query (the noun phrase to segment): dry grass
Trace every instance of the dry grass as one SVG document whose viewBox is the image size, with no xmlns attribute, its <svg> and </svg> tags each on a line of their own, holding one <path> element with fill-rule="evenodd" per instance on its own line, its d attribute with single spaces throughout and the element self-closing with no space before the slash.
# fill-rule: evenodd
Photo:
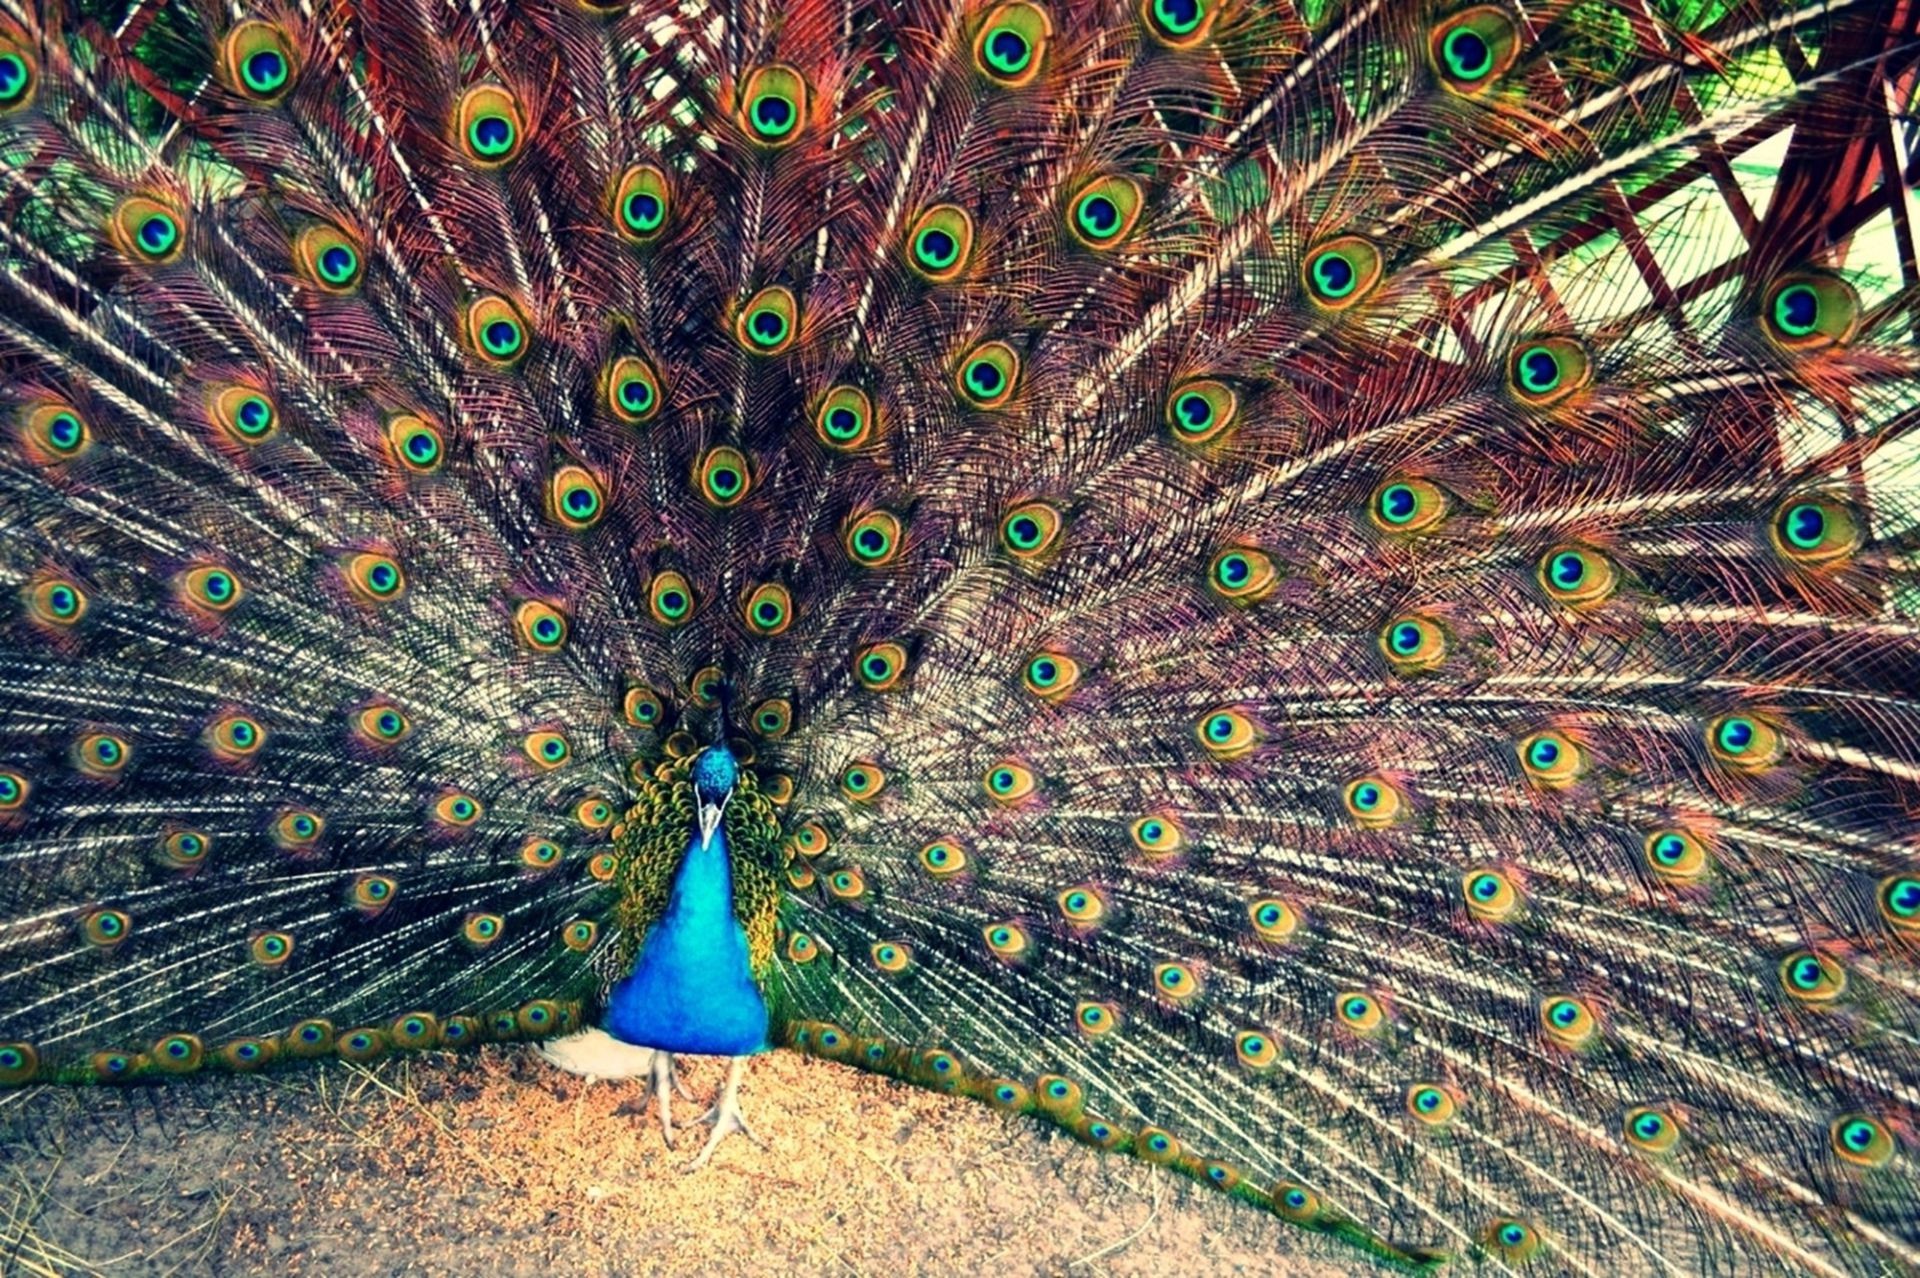
<svg viewBox="0 0 1920 1278">
<path fill-rule="evenodd" d="M 705 1131 L 687 1130 L 669 1150 L 652 1115 L 635 1113 L 636 1084 L 585 1082 L 551 1069 L 525 1049 L 490 1049 L 473 1058 L 424 1057 L 153 1088 L 27 1091 L 0 1110 L 0 1272 L 37 1275 L 436 1274 L 978 1274 L 1348 1273 L 1355 1261 L 1332 1245 L 1168 1173 L 1084 1148 L 1033 1123 L 828 1063 L 779 1052 L 754 1061 L 742 1098 L 768 1148 L 731 1138 L 698 1175 L 680 1171 Z M 703 1099 L 719 1086 L 719 1063 L 694 1061 L 687 1082 Z M 692 1119 L 702 1106 L 682 1101 L 676 1120 Z"/>
</svg>

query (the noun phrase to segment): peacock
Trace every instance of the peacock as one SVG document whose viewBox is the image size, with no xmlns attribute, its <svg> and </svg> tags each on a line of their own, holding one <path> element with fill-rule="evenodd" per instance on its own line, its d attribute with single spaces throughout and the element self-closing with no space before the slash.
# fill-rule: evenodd
<svg viewBox="0 0 1920 1278">
<path fill-rule="evenodd" d="M 748 1126 L 750 1058 L 788 1048 L 971 1099 L 1200 1181 L 1390 1266 L 1582 1273 L 1889 1273 L 1920 1269 L 1920 282 L 1913 217 L 1920 6 L 1904 0 L 77 0 L 0 2 L 0 1085 L 119 1084 L 522 1041 L 581 1073 L 641 1077 L 670 1140 L 677 1054 L 732 1058 L 697 1164 Z"/>
</svg>

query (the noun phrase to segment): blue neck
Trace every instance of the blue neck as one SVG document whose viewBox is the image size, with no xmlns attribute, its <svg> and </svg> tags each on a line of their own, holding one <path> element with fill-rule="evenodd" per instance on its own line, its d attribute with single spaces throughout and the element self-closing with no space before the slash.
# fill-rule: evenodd
<svg viewBox="0 0 1920 1278">
<path fill-rule="evenodd" d="M 744 1055 L 767 1047 L 767 1012 L 764 1000 L 751 978 L 745 933 L 734 916 L 728 842 L 723 827 L 703 846 L 696 828 L 677 872 L 666 909 L 647 934 L 630 973 L 611 992 L 604 1026 L 619 1040 L 664 1050 L 716 1055 Z"/>
</svg>

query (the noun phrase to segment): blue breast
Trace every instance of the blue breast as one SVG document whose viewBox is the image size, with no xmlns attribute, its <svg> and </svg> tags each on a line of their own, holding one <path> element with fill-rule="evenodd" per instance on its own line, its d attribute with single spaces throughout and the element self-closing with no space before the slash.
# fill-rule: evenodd
<svg viewBox="0 0 1920 1278">
<path fill-rule="evenodd" d="M 603 1028 L 620 1041 L 662 1050 L 707 1055 L 744 1055 L 767 1049 L 768 1014 L 764 999 L 750 977 L 746 934 L 734 916 L 727 842 L 724 829 L 718 829 L 704 848 L 696 832 L 677 872 L 666 911 L 647 934 L 632 971 L 612 989 Z"/>
</svg>

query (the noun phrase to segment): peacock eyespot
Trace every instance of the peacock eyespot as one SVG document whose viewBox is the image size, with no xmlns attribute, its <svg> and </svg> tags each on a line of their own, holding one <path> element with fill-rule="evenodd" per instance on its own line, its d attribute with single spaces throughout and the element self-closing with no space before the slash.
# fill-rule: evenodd
<svg viewBox="0 0 1920 1278">
<path fill-rule="evenodd" d="M 1270 1069 L 1279 1062 L 1280 1054 L 1278 1046 L 1270 1036 L 1258 1030 L 1243 1030 L 1235 1036 L 1235 1056 L 1242 1067 L 1256 1072 Z"/>
<path fill-rule="evenodd" d="M 1402 818 L 1408 811 L 1407 799 L 1399 788 L 1384 778 L 1375 776 L 1361 778 L 1348 784 L 1343 791 L 1343 804 L 1349 817 L 1362 829 L 1384 829 Z"/>
<path fill-rule="evenodd" d="M 1070 201 L 1069 230 L 1083 247 L 1097 251 L 1111 250 L 1125 242 L 1134 230 L 1143 207 L 1143 196 L 1139 183 L 1124 175 L 1108 175 L 1096 178 L 1081 187 Z"/>
<path fill-rule="evenodd" d="M 1271 1192 L 1271 1199 L 1276 1211 L 1285 1218 L 1298 1223 L 1311 1223 L 1318 1217 L 1321 1207 L 1319 1196 L 1312 1191 L 1296 1184 L 1284 1183 L 1275 1186 Z"/>
<path fill-rule="evenodd" d="M 1025 563 L 1037 562 L 1054 550 L 1064 529 L 1064 519 L 1055 507 L 1043 501 L 1029 501 L 1015 505 L 1003 515 L 1000 526 L 1000 535 L 1003 548 L 1017 561 Z"/>
<path fill-rule="evenodd" d="M 986 925 L 982 932 L 989 950 L 995 957 L 1007 961 L 1016 960 L 1027 953 L 1030 942 L 1025 930 L 1018 924 L 1010 921 Z"/>
<path fill-rule="evenodd" d="M 1521 898 L 1511 879 L 1498 869 L 1484 868 L 1468 872 L 1460 882 L 1466 906 L 1473 918 L 1486 922 L 1501 923 L 1510 921 L 1521 912 Z"/>
<path fill-rule="evenodd" d="M 25 49 L 4 35 L 0 35 L 0 112 L 11 112 L 30 104 L 34 98 L 37 85 L 37 67 Z"/>
<path fill-rule="evenodd" d="M 1062 703 L 1079 684 L 1083 673 L 1080 664 L 1072 655 L 1056 651 L 1043 651 L 1030 658 L 1023 669 L 1022 684 L 1030 694 L 1054 704 Z"/>
<path fill-rule="evenodd" d="M 775 285 L 762 289 L 740 311 L 735 327 L 737 341 L 748 353 L 759 356 L 777 355 L 788 348 L 794 339 L 799 323 L 799 306 L 794 294 L 784 286 Z"/>
<path fill-rule="evenodd" d="M 1895 932 L 1908 937 L 1920 936 L 1920 877 L 1904 873 L 1897 873 L 1882 880 L 1878 886 L 1876 901 L 1882 918 Z M 4 790 L 0 790 L 0 800 L 4 800 Z"/>
<path fill-rule="evenodd" d="M 1844 566 L 1860 548 L 1864 540 L 1861 523 L 1850 504 L 1836 497 L 1815 493 L 1790 498 L 1778 507 L 1768 530 L 1773 549 L 1781 558 L 1799 567 L 1817 569 Z"/>
<path fill-rule="evenodd" d="M 110 732 L 85 733 L 75 744 L 75 762 L 82 773 L 98 780 L 111 780 L 124 770 L 131 757 L 131 746 L 125 738 Z"/>
<path fill-rule="evenodd" d="M 398 885 L 391 877 L 380 875 L 362 875 L 355 879 L 349 890 L 349 897 L 352 903 L 366 915 L 375 915 L 385 909 L 397 895 Z"/>
<path fill-rule="evenodd" d="M 346 295 L 356 290 L 361 280 L 363 260 L 358 244 L 339 229 L 329 224 L 322 223 L 309 226 L 300 232 L 294 243 L 295 260 L 303 276 L 314 286 L 327 294 Z"/>
<path fill-rule="evenodd" d="M 1599 1032 L 1598 1021 L 1590 1007 L 1579 998 L 1563 995 L 1549 998 L 1541 1003 L 1539 1011 L 1540 1028 L 1549 1041 L 1560 1047 L 1572 1050 L 1586 1047 L 1595 1040 Z"/>
<path fill-rule="evenodd" d="M 568 739 L 560 732 L 553 730 L 537 730 L 527 735 L 523 741 L 523 753 L 540 770 L 550 770 L 565 764 L 571 757 L 571 748 Z"/>
<path fill-rule="evenodd" d="M 1576 609 L 1591 608 L 1604 602 L 1616 592 L 1620 583 L 1619 571 L 1609 557 L 1589 548 L 1574 546 L 1559 546 L 1549 551 L 1540 561 L 1537 572 L 1538 580 L 1550 601 Z"/>
<path fill-rule="evenodd" d="M 204 1047 L 198 1038 L 190 1034 L 169 1034 L 156 1041 L 151 1050 L 150 1057 L 155 1067 L 166 1073 L 183 1074 L 197 1071 L 204 1062 Z"/>
<path fill-rule="evenodd" d="M 440 430 L 416 413 L 397 413 L 387 421 L 385 433 L 388 445 L 397 464 L 406 471 L 416 474 L 429 474 L 438 470 L 444 460 L 445 446 Z"/>
<path fill-rule="evenodd" d="M 789 627 L 793 619 L 793 606 L 791 594 L 784 585 L 776 583 L 766 583 L 758 586 L 749 594 L 744 604 L 744 614 L 749 628 L 754 634 L 768 638 L 778 636 Z"/>
<path fill-rule="evenodd" d="M 1249 607 L 1267 599 L 1281 578 L 1271 556 L 1261 550 L 1247 546 L 1233 546 L 1219 551 L 1209 565 L 1207 581 L 1210 590 L 1222 600 L 1237 607 Z"/>
<path fill-rule="evenodd" d="M 405 590 L 405 578 L 398 564 L 387 556 L 374 552 L 362 552 L 349 558 L 345 565 L 345 577 L 350 588 L 361 601 L 371 604 L 389 603 L 401 597 Z"/>
<path fill-rule="evenodd" d="M 869 691 L 888 691 L 898 685 L 906 673 L 908 657 L 904 647 L 894 641 L 866 645 L 855 653 L 854 670 L 859 683 Z"/>
<path fill-rule="evenodd" d="M 231 442 L 247 447 L 259 445 L 276 433 L 280 424 L 276 406 L 271 398 L 260 390 L 244 385 L 228 385 L 214 389 L 209 398 L 210 412 L 214 425 Z"/>
<path fill-rule="evenodd" d="M 253 962 L 260 966 L 271 968 L 282 966 L 292 957 L 294 950 L 294 939 L 289 933 L 275 931 L 258 934 L 250 942 L 249 953 Z"/>
<path fill-rule="evenodd" d="M 81 620 L 88 608 L 88 596 L 77 582 L 65 577 L 55 577 L 37 581 L 24 591 L 24 601 L 29 617 L 41 626 L 59 630 L 71 628 Z"/>
<path fill-rule="evenodd" d="M 1492 1222 L 1483 1236 L 1483 1243 L 1503 1260 L 1516 1263 L 1527 1260 L 1539 1250 L 1540 1240 L 1534 1228 L 1524 1222 L 1509 1217 Z"/>
<path fill-rule="evenodd" d="M 974 228 L 971 216 L 957 205 L 945 204 L 928 207 L 910 226 L 907 239 L 909 265 L 915 273 L 931 283 L 947 283 L 963 275 L 968 265 L 974 241 Z"/>
<path fill-rule="evenodd" d="M 873 510 L 860 516 L 848 525 L 844 539 L 845 548 L 853 561 L 865 567 L 878 567 L 893 561 L 900 548 L 902 526 L 898 517 L 884 510 Z"/>
<path fill-rule="evenodd" d="M 1368 507 L 1369 520 L 1379 532 L 1399 536 L 1425 532 L 1437 526 L 1450 513 L 1446 493 L 1431 482 L 1414 477 L 1388 480 L 1375 489 Z"/>
<path fill-rule="evenodd" d="M 1167 398 L 1163 416 L 1176 443 L 1198 448 L 1220 441 L 1237 422 L 1239 403 L 1237 393 L 1226 383 L 1211 378 L 1203 378 L 1180 383 Z"/>
<path fill-rule="evenodd" d="M 455 116 L 459 143 L 469 163 L 481 169 L 499 168 L 511 162 L 520 153 L 525 141 L 526 121 L 518 99 L 499 84 L 481 83 L 467 89 L 458 103 Z"/>
<path fill-rule="evenodd" d="M 661 408 L 662 398 L 658 377 L 648 361 L 638 356 L 627 355 L 617 358 L 609 365 L 605 377 L 606 403 L 616 419 L 627 425 L 639 425 L 652 419 Z"/>
<path fill-rule="evenodd" d="M 981 22 L 972 46 L 973 61 L 977 71 L 991 83 L 1004 88 L 1020 88 L 1030 83 L 1037 77 L 1052 30 L 1047 14 L 1035 4 L 1016 0 L 996 7 Z"/>
<path fill-rule="evenodd" d="M 471 300 L 466 306 L 463 318 L 463 331 L 469 348 L 483 363 L 501 371 L 513 368 L 527 353 L 529 346 L 526 323 L 521 314 L 510 301 L 498 295 L 482 295 Z"/>
<path fill-rule="evenodd" d="M 1408 1113 L 1422 1124 L 1435 1128 L 1444 1126 L 1451 1121 L 1457 1112 L 1457 1102 L 1447 1089 L 1434 1083 L 1421 1083 L 1409 1088 L 1405 1097 L 1405 1106 Z"/>
<path fill-rule="evenodd" d="M 86 943 L 97 948 L 112 948 L 124 942 L 131 933 L 131 919 L 127 913 L 113 909 L 100 909 L 88 913 L 81 921 L 81 934 Z"/>
<path fill-rule="evenodd" d="M 205 738 L 208 747 L 218 761 L 225 763 L 240 763 L 256 755 L 265 744 L 266 732 L 259 722 L 251 717 L 236 714 L 222 717 L 208 726 Z"/>
<path fill-rule="evenodd" d="M 885 773 L 877 764 L 857 760 L 843 769 L 840 778 L 840 786 L 843 796 L 856 803 L 869 802 L 876 798 L 885 786 L 886 780 Z"/>
<path fill-rule="evenodd" d="M 23 774 L 10 770 L 0 770 L 0 815 L 18 812 L 24 806 L 31 789 L 31 783 Z"/>
<path fill-rule="evenodd" d="M 1889 1128 L 1878 1119 L 1864 1114 L 1848 1114 L 1835 1119 L 1829 1128 L 1829 1143 L 1835 1155 L 1848 1164 L 1858 1168 L 1871 1169 L 1882 1167 L 1891 1162 L 1896 1151 L 1895 1141 Z"/>
<path fill-rule="evenodd" d="M 956 374 L 957 387 L 963 400 L 977 409 L 992 410 L 1001 407 L 1011 398 L 1018 378 L 1021 364 L 1019 356 L 1009 344 L 999 341 L 989 341 L 971 350 L 961 361 Z"/>
<path fill-rule="evenodd" d="M 801 136 L 808 107 L 808 85 L 795 68 L 779 64 L 771 64 L 759 68 L 747 77 L 741 93 L 740 120 L 750 138 L 761 146 L 772 148 L 786 147 Z"/>
<path fill-rule="evenodd" d="M 1112 1004 L 1082 1000 L 1075 1008 L 1075 1027 L 1082 1034 L 1093 1037 L 1098 1037 L 1112 1033 L 1119 1025 L 1119 1014 Z"/>
<path fill-rule="evenodd" d="M 923 846 L 918 855 L 919 864 L 936 879 L 953 877 L 965 869 L 967 862 L 966 854 L 956 842 L 949 840 L 935 840 Z"/>
<path fill-rule="evenodd" d="M 157 266 L 173 262 L 184 248 L 186 224 L 182 211 L 159 199 L 143 195 L 129 195 L 121 200 L 110 215 L 108 226 L 109 237 L 122 254 L 138 264 Z"/>
<path fill-rule="evenodd" d="M 1744 714 L 1729 714 L 1716 717 L 1706 727 L 1705 736 L 1710 756 L 1717 765 L 1737 773 L 1755 773 L 1764 771 L 1780 761 L 1786 751 L 1786 740 L 1780 729 L 1762 717 Z"/>
<path fill-rule="evenodd" d="M 477 823 L 483 815 L 483 808 L 480 802 L 471 795 L 460 791 L 452 791 L 442 795 L 435 800 L 432 809 L 433 819 L 440 825 L 454 829 L 465 829 Z"/>
<path fill-rule="evenodd" d="M 1162 997 L 1175 1003 L 1185 1003 L 1197 997 L 1201 990 L 1201 983 L 1195 970 L 1184 962 L 1165 962 L 1155 966 L 1153 972 L 1155 989 Z"/>
<path fill-rule="evenodd" d="M 1203 715 L 1195 725 L 1194 732 L 1199 742 L 1209 755 L 1218 761 L 1231 761 L 1247 757 L 1260 743 L 1262 734 L 1257 726 L 1245 713 L 1233 708 L 1220 708 Z"/>
<path fill-rule="evenodd" d="M 1303 280 L 1309 302 L 1317 309 L 1330 313 L 1345 311 L 1366 298 L 1380 281 L 1384 267 L 1382 256 L 1371 242 L 1359 236 L 1349 235 L 1335 238 L 1310 251 L 1302 264 Z"/>
<path fill-rule="evenodd" d="M 500 916 L 488 913 L 475 913 L 467 916 L 462 925 L 462 936 L 470 944 L 477 947 L 484 947 L 498 940 L 504 931 L 504 923 Z"/>
<path fill-rule="evenodd" d="M 1218 6 L 1214 0 L 1139 0 L 1138 8 L 1141 21 L 1150 37 L 1167 48 L 1178 50 L 1192 49 L 1207 40 L 1218 14 Z"/>
<path fill-rule="evenodd" d="M 876 942 L 870 948 L 870 955 L 874 964 L 879 970 L 890 973 L 898 973 L 906 970 L 911 961 L 911 949 L 902 943 L 890 942 Z"/>
<path fill-rule="evenodd" d="M 1427 673 L 1440 668 L 1447 660 L 1449 645 L 1447 632 L 1438 622 L 1419 614 L 1404 614 L 1389 621 L 1379 634 L 1378 645 L 1393 672 L 1405 676 Z"/>
<path fill-rule="evenodd" d="M 1103 921 L 1107 911 L 1106 902 L 1097 889 L 1091 886 L 1082 886 L 1063 890 L 1056 898 L 1056 903 L 1063 917 L 1072 923 L 1086 927 L 1090 927 Z"/>
<path fill-rule="evenodd" d="M 1520 35 L 1512 19 L 1499 7 L 1488 5 L 1463 10 L 1435 26 L 1429 34 L 1429 56 L 1441 84 L 1448 92 L 1461 96 L 1472 96 L 1485 91 L 1512 67 L 1519 53 Z"/>
<path fill-rule="evenodd" d="M 1037 778 L 1030 768 L 1018 760 L 1008 759 L 1000 762 L 988 769 L 983 782 L 988 797 L 1003 805 L 1013 804 L 1032 795 L 1038 786 Z"/>
<path fill-rule="evenodd" d="M 1680 1125 L 1672 1115 L 1656 1107 L 1643 1105 L 1629 1110 L 1623 1118 L 1623 1135 L 1629 1147 L 1643 1153 L 1658 1155 L 1670 1152 L 1678 1143 L 1681 1133 Z"/>
<path fill-rule="evenodd" d="M 649 592 L 650 610 L 655 620 L 663 625 L 671 627 L 683 624 L 690 618 L 694 609 L 695 597 L 685 577 L 678 572 L 670 570 L 656 574 L 652 581 Z"/>
<path fill-rule="evenodd" d="M 1810 1006 L 1831 1005 L 1844 994 L 1849 983 L 1846 969 L 1832 956 L 1803 948 L 1783 958 L 1778 967 L 1779 980 L 1785 993 L 1796 1002 Z"/>
<path fill-rule="evenodd" d="M 1530 781 L 1545 788 L 1558 789 L 1571 786 L 1583 776 L 1587 768 L 1585 750 L 1560 731 L 1548 730 L 1525 736 L 1516 747 L 1523 772 Z"/>
<path fill-rule="evenodd" d="M 1592 374 L 1591 358 L 1583 344 L 1571 338 L 1549 337 L 1521 343 L 1510 354 L 1507 378 L 1509 392 L 1521 406 L 1531 409 L 1547 408 L 1564 402 L 1589 384 Z"/>
<path fill-rule="evenodd" d="M 1765 292 L 1761 306 L 1762 330 L 1777 349 L 1796 356 L 1848 345 L 1858 333 L 1862 315 L 1860 298 L 1852 286 L 1838 276 L 1815 272 L 1796 272 L 1775 280 Z"/>
<path fill-rule="evenodd" d="M 837 451 L 853 451 L 871 442 L 877 430 L 872 400 L 866 392 L 857 386 L 843 384 L 832 387 L 820 400 L 814 415 L 816 435 L 822 444 Z"/>
<path fill-rule="evenodd" d="M 1336 995 L 1335 1008 L 1337 1017 L 1346 1028 L 1361 1034 L 1371 1034 L 1382 1027 L 1385 1021 L 1385 1012 L 1379 1000 L 1368 994 L 1359 992 L 1349 992 Z"/>
<path fill-rule="evenodd" d="M 744 499 L 751 486 L 751 476 L 746 456 L 734 447 L 721 446 L 709 450 L 698 465 L 697 480 L 702 498 L 711 506 L 721 509 L 730 508 Z"/>
<path fill-rule="evenodd" d="M 49 466 L 77 458 L 89 450 L 93 442 L 92 432 L 87 423 L 73 407 L 60 401 L 30 403 L 21 414 L 22 439 L 30 459 L 37 464 Z"/>
<path fill-rule="evenodd" d="M 637 245 L 646 244 L 657 238 L 666 225 L 671 207 L 671 190 L 664 171 L 654 166 L 643 164 L 628 168 L 617 182 L 611 204 L 615 212 L 615 229 L 628 242 Z"/>
</svg>

